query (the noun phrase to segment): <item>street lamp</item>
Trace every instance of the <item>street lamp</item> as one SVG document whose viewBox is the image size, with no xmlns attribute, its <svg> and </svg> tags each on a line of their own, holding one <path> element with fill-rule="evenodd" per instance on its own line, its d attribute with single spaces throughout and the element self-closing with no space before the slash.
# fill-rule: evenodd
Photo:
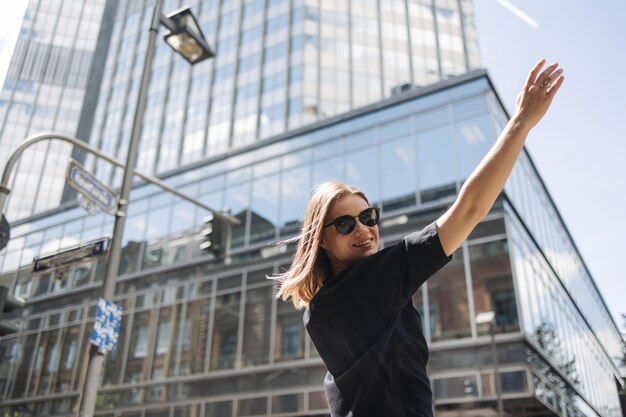
<svg viewBox="0 0 626 417">
<path fill-rule="evenodd" d="M 164 39 L 174 50 L 182 55 L 190 64 L 194 64 L 203 60 L 214 57 L 214 53 L 206 41 L 198 24 L 189 7 L 185 7 L 172 12 L 166 16 L 161 16 L 160 21 L 164 26 L 168 28 L 168 33 L 165 34 Z"/>
<path fill-rule="evenodd" d="M 489 332 L 491 339 L 492 361 L 493 361 L 495 386 L 497 402 L 498 414 L 499 417 L 504 417 L 503 402 L 502 403 L 500 380 L 498 373 L 498 362 L 497 349 L 495 341 L 495 328 L 496 324 L 495 319 L 495 311 L 486 311 L 478 314 L 475 319 L 476 326 L 477 325 L 489 324 Z"/>
<path fill-rule="evenodd" d="M 161 16 L 161 0 L 156 0 L 151 21 L 150 31 L 132 127 L 131 135 L 118 206 L 116 213 L 110 248 L 110 253 L 103 282 L 102 298 L 109 300 L 113 299 L 116 280 L 121 258 L 122 238 L 125 226 L 126 208 L 128 204 L 137 157 L 148 86 L 150 77 L 156 38 L 159 28 L 159 23 L 163 24 L 169 31 L 165 36 L 166 42 L 192 64 L 214 56 L 207 43 L 195 19 L 187 7 L 165 16 Z M 96 401 L 104 360 L 104 355 L 98 351 L 97 347 L 91 345 L 86 377 L 80 405 L 79 416 L 84 417 L 93 417 Z"/>
</svg>

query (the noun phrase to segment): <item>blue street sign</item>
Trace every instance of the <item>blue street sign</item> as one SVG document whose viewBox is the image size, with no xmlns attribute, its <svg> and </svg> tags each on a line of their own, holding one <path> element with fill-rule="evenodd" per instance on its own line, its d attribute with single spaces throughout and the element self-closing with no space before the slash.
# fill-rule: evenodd
<svg viewBox="0 0 626 417">
<path fill-rule="evenodd" d="M 116 212 L 118 204 L 118 195 L 108 187 L 101 183 L 98 179 L 88 172 L 75 160 L 71 159 L 67 169 L 66 178 L 70 186 L 79 192 L 87 199 L 99 207 L 106 212 L 112 214 Z"/>
<path fill-rule="evenodd" d="M 97 346 L 99 352 L 104 353 L 111 351 L 115 351 L 119 335 L 123 310 L 121 306 L 117 305 L 110 301 L 100 298 L 98 304 L 94 326 L 90 340 L 93 345 Z"/>
</svg>

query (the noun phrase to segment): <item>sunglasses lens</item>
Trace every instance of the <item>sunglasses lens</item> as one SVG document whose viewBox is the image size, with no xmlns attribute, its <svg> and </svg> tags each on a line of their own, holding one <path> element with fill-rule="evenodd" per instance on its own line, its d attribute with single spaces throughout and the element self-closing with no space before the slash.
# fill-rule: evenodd
<svg viewBox="0 0 626 417">
<path fill-rule="evenodd" d="M 368 208 L 359 214 L 359 220 L 365 225 L 369 227 L 373 227 L 377 224 L 379 219 L 379 215 L 378 211 L 374 208 Z"/>
<path fill-rule="evenodd" d="M 351 233 L 354 228 L 355 224 L 354 218 L 350 216 L 342 216 L 337 218 L 334 222 L 335 227 L 338 232 L 342 234 L 347 234 Z"/>
</svg>

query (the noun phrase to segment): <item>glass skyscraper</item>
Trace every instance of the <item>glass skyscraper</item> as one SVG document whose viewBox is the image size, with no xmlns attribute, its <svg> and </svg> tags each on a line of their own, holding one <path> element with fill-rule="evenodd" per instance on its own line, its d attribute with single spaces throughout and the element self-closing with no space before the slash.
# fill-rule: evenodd
<svg viewBox="0 0 626 417">
<path fill-rule="evenodd" d="M 335 1 L 319 0 L 260 0 L 230 1 L 206 0 L 190 2 L 209 43 L 216 48 L 216 58 L 191 68 L 162 42 L 157 48 L 144 127 L 139 167 L 144 170 L 161 173 L 191 162 L 270 137 L 311 122 L 332 116 L 390 96 L 394 89 L 408 84 L 425 85 L 478 67 L 479 62 L 471 2 L 452 0 L 440 1 L 372 0 Z M 91 143 L 111 153 L 125 154 L 129 134 L 134 102 L 151 10 L 140 2 L 120 4 L 112 37 L 112 48 L 108 56 Z M 178 1 L 164 1 L 164 11 L 178 7 Z M 97 170 L 105 177 L 110 176 L 110 170 L 103 166 Z"/>
<path fill-rule="evenodd" d="M 492 145 L 508 117 L 485 71 L 467 71 L 478 65 L 471 8 L 467 1 L 318 1 L 204 1 L 191 4 L 210 43 L 216 46 L 217 58 L 191 68 L 164 44 L 157 47 L 141 144 L 140 166 L 174 187 L 217 209 L 226 209 L 243 221 L 233 231 L 232 259 L 227 263 L 199 249 L 204 211 L 150 184 L 137 184 L 131 193 L 115 300 L 125 308 L 117 351 L 108 353 L 96 410 L 99 416 L 149 417 L 328 416 L 322 385 L 325 368 L 304 330 L 301 312 L 273 297 L 273 283 L 265 277 L 289 266 L 294 246 L 271 246 L 272 242 L 296 235 L 312 187 L 328 179 L 342 180 L 362 188 L 373 204 L 381 208 L 381 246 L 396 244 L 404 235 L 433 221 L 451 205 L 465 179 Z M 621 337 L 593 280 L 527 152 L 523 150 L 510 180 L 489 214 L 455 253 L 453 261 L 428 281 L 413 297 L 431 350 L 429 366 L 437 416 L 495 416 L 497 377 L 506 413 L 512 416 L 621 416 L 616 386 Z M 0 411 L 19 416 L 75 416 L 84 383 L 89 339 L 106 260 L 72 267 L 64 279 L 30 272 L 33 257 L 111 233 L 113 218 L 106 214 L 87 215 L 66 191 L 67 202 L 54 209 L 12 222 L 12 239 L 0 255 L 0 282 L 28 301 L 25 311 L 12 313 L 22 324 L 21 332 L 0 339 Z M 127 147 L 146 33 L 150 2 L 106 2 L 103 16 L 114 16 L 89 136 L 91 144 L 122 158 Z M 496 313 L 497 375 L 487 328 L 475 323 L 476 315 L 487 310 Z M 106 182 L 117 182 L 121 174 L 87 156 L 84 161 Z M 170 0 L 164 11 L 180 6 Z"/>
<path fill-rule="evenodd" d="M 4 84 L 0 93 L 0 166 L 4 167 L 11 153 L 27 136 L 46 130 L 51 130 L 88 139 L 97 91 L 93 87 L 99 76 L 102 58 L 98 58 L 97 52 L 101 52 L 106 41 L 102 37 L 109 30 L 102 23 L 102 18 L 111 12 L 105 13 L 105 0 L 95 0 L 88 3 L 80 0 L 30 1 L 26 10 L 22 26 Z M 72 147 L 66 144 L 46 142 L 35 146 L 25 151 L 10 185 L 11 193 L 7 213 L 7 218 L 16 219 L 59 206 L 64 189 L 66 162 L 72 151 Z"/>
</svg>

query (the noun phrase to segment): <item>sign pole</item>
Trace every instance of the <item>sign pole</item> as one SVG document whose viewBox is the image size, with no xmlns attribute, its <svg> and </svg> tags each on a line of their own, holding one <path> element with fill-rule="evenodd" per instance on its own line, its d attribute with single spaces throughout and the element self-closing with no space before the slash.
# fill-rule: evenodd
<svg viewBox="0 0 626 417">
<path fill-rule="evenodd" d="M 137 99 L 127 157 L 118 206 L 116 212 L 109 257 L 103 282 L 102 298 L 111 301 L 114 295 L 116 282 L 121 256 L 122 239 L 125 226 L 126 210 L 132 185 L 133 175 L 137 161 L 139 145 L 148 86 L 150 78 L 156 39 L 158 32 L 160 21 L 161 0 L 155 1 L 149 32 L 149 37 Z M 98 347 L 91 345 L 88 368 L 81 400 L 79 417 L 90 417 L 94 415 L 98 390 L 100 383 L 104 361 L 104 355 L 98 351 Z"/>
</svg>

